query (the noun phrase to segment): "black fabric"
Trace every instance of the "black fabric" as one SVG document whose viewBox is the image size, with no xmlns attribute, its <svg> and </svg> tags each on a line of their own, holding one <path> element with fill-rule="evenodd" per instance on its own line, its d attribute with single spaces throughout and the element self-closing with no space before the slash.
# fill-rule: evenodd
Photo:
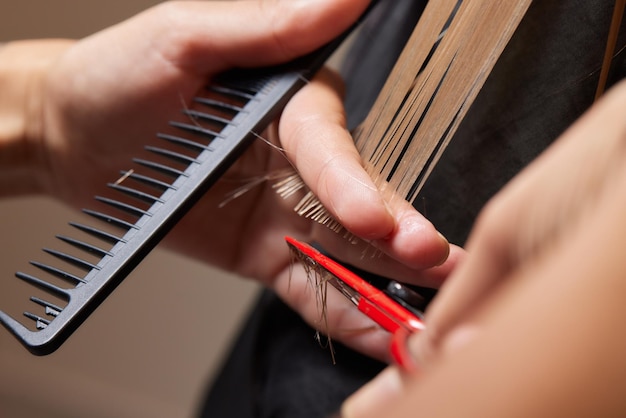
<svg viewBox="0 0 626 418">
<path fill-rule="evenodd" d="M 488 199 L 554 140 L 592 104 L 607 40 L 614 2 L 607 0 L 542 0 L 533 2 L 530 8 L 449 146 L 415 203 L 451 242 L 463 244 L 477 213 Z M 626 31 L 623 26 L 618 47 L 619 54 L 615 57 L 611 81 L 619 80 L 626 75 L 626 55 L 622 49 L 626 42 Z"/>
<path fill-rule="evenodd" d="M 545 148 L 592 104 L 614 3 L 607 0 L 539 0 L 534 2 L 435 170 L 416 201 L 416 207 L 426 215 L 450 241 L 461 245 L 465 242 L 477 213 L 489 198 Z M 321 348 L 314 338 L 315 332 L 269 291 L 264 291 L 233 347 L 231 354 L 215 381 L 199 413 L 201 417 L 258 418 L 322 418 L 337 410 L 343 399 L 375 375 L 384 366 L 338 345 L 336 366 L 332 364 L 328 350 Z M 365 115 L 402 43 L 422 10 L 424 1 L 394 0 L 382 3 L 396 8 L 376 11 L 376 21 L 369 21 L 347 62 L 345 75 L 348 85 L 346 102 L 352 126 Z M 612 83 L 626 75 L 625 43 L 626 31 L 622 30 L 612 72 Z"/>
<path fill-rule="evenodd" d="M 382 2 L 373 10 L 361 29 L 357 38 L 352 45 L 348 54 L 345 58 L 341 70 L 342 75 L 347 82 L 347 91 L 344 103 L 346 108 L 349 129 L 354 129 L 366 116 L 370 108 L 373 104 L 386 79 L 412 32 L 427 3 L 425 0 L 395 0 L 391 2 Z"/>
<path fill-rule="evenodd" d="M 301 318 L 269 291 L 263 291 L 243 332 L 236 342 L 201 411 L 202 417 L 323 417 L 338 409 L 342 401 L 383 368 L 383 364 L 353 352 L 337 342 L 333 342 L 336 364 L 332 363 L 331 353 L 322 341 L 317 340 L 315 331 L 303 322 Z"/>
</svg>

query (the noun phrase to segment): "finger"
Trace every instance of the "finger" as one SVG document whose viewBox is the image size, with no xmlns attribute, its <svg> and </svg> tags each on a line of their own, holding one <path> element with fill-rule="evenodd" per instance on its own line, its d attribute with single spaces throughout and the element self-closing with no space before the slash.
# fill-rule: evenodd
<svg viewBox="0 0 626 418">
<path fill-rule="evenodd" d="M 347 400 L 342 410 L 342 418 L 380 416 L 383 410 L 390 416 L 402 416 L 418 407 L 425 416 L 459 416 L 459 411 L 465 411 L 468 416 L 502 416 L 513 409 L 521 410 L 543 394 L 550 393 L 549 399 L 584 399 L 589 387 L 587 377 L 594 376 L 601 382 L 611 381 L 622 367 L 624 339 L 617 337 L 614 330 L 619 329 L 624 305 L 620 297 L 624 282 L 618 273 L 624 262 L 620 251 L 623 234 L 614 234 L 624 228 L 623 206 L 626 201 L 618 190 L 623 190 L 626 171 L 622 168 L 608 193 L 603 194 L 597 212 L 576 227 L 573 235 L 547 256 L 535 259 L 534 264 L 516 272 L 516 276 L 474 319 L 481 330 L 474 335 L 459 335 L 458 331 L 448 335 L 437 363 L 408 379 L 390 369 Z M 523 416 L 545 416 L 548 409 L 562 411 L 564 403 L 549 405 L 530 409 Z M 596 315 L 572 314 L 577 306 L 584 306 Z M 503 379 L 514 376 L 519 385 L 513 387 L 502 384 Z M 485 414 L 485 404 L 495 407 L 492 412 Z M 445 403 L 446 397 L 460 402 Z M 596 411 L 600 401 L 590 409 Z M 578 362 L 585 366 L 571 367 Z M 618 237 L 613 242 L 606 237 Z M 581 404 L 571 410 L 581 410 Z"/>
<path fill-rule="evenodd" d="M 374 241 L 373 245 L 390 255 L 395 259 L 413 268 L 428 268 L 441 265 L 448 259 L 451 250 L 447 239 L 437 231 L 432 223 L 419 213 L 412 205 L 405 201 L 394 204 L 393 214 L 395 221 L 395 227 L 391 234 L 381 239 Z"/>
<path fill-rule="evenodd" d="M 370 0 L 265 0 L 261 1 L 192 1 L 166 2 L 150 10 L 145 16 L 144 37 L 149 37 L 154 47 L 160 51 L 164 58 L 182 68 L 200 74 L 212 73 L 234 67 L 261 66 L 285 62 L 314 50 L 337 36 L 355 22 L 368 4 Z"/>
<path fill-rule="evenodd" d="M 280 124 L 280 139 L 289 159 L 293 162 L 304 181 L 337 221 L 353 234 L 367 241 L 371 245 L 413 268 L 426 268 L 439 265 L 447 258 L 449 250 L 448 242 L 436 230 L 432 224 L 421 215 L 408 203 L 398 205 L 391 211 L 364 168 L 351 136 L 345 126 L 345 115 L 336 80 L 328 73 L 322 73 L 292 99 L 283 113 Z"/>
<path fill-rule="evenodd" d="M 297 169 L 304 181 L 332 214 L 334 218 L 350 231 L 363 238 L 372 239 L 384 237 L 392 233 L 395 226 L 394 220 L 376 187 L 362 167 L 361 160 L 350 135 L 345 126 L 345 115 L 342 101 L 339 91 L 341 82 L 329 72 L 323 72 L 304 88 L 289 102 L 282 115 L 279 128 L 279 137 L 288 157 Z"/>
</svg>

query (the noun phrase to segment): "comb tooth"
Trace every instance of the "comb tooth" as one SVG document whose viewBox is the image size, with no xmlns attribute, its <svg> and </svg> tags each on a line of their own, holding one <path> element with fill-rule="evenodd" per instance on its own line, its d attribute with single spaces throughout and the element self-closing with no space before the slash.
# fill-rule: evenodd
<svg viewBox="0 0 626 418">
<path fill-rule="evenodd" d="M 63 308 L 42 299 L 32 296 L 34 297 L 30 297 L 30 300 L 44 307 L 46 315 L 57 317 L 63 310 Z"/>
<path fill-rule="evenodd" d="M 86 283 L 86 281 L 78 276 L 71 274 L 60 269 L 35 261 L 31 261 L 30 264 L 50 274 L 63 279 L 77 283 Z"/>
<path fill-rule="evenodd" d="M 245 72 L 233 72 L 231 73 L 224 73 L 216 78 L 214 86 L 219 85 L 237 89 L 241 91 L 246 90 L 250 93 L 255 94 L 267 87 L 268 82 L 270 82 L 272 78 L 270 74 L 262 76 L 257 73 L 250 75 L 251 74 L 246 75 Z M 232 77 L 234 73 L 237 77 Z"/>
<path fill-rule="evenodd" d="M 107 198 L 100 196 L 95 197 L 96 200 L 116 208 L 121 210 L 132 215 L 139 217 L 145 215 L 152 216 L 149 212 L 146 211 L 129 204 L 124 203 L 113 199 Z"/>
<path fill-rule="evenodd" d="M 170 125 L 177 128 L 191 133 L 200 135 L 212 139 L 222 137 L 224 137 L 219 133 L 211 130 L 201 126 L 179 122 L 171 121 Z"/>
<path fill-rule="evenodd" d="M 145 146 L 145 149 L 156 154 L 173 160 L 188 165 L 192 163 L 198 163 L 198 160 L 192 157 L 183 154 L 160 148 L 152 146 Z"/>
<path fill-rule="evenodd" d="M 200 97 L 193 98 L 196 103 L 197 103 L 213 108 L 225 110 L 230 112 L 235 113 L 245 112 L 243 108 L 235 105 L 222 102 L 212 99 Z"/>
<path fill-rule="evenodd" d="M 24 312 L 24 316 L 35 321 L 36 323 L 36 328 L 40 330 L 45 329 L 50 323 L 50 321 L 29 312 Z"/>
<path fill-rule="evenodd" d="M 199 111 L 190 109 L 185 109 L 181 112 L 185 115 L 193 119 L 200 119 L 218 123 L 225 126 L 231 124 L 232 121 L 222 117 Z"/>
<path fill-rule="evenodd" d="M 84 270 L 89 271 L 93 269 L 101 269 L 98 266 L 93 264 L 74 256 L 55 250 L 47 248 L 44 248 L 43 251 L 51 255 L 69 263 Z"/>
<path fill-rule="evenodd" d="M 181 176 L 189 176 L 182 171 L 166 166 L 161 164 L 146 160 L 137 158 L 134 158 L 133 161 L 138 164 L 143 166 L 154 170 L 161 173 L 172 177 L 177 178 Z"/>
<path fill-rule="evenodd" d="M 108 183 L 107 186 L 113 189 L 140 200 L 149 203 L 154 203 L 156 202 L 163 203 L 164 201 L 158 197 L 152 195 L 138 190 L 115 183 Z"/>
<path fill-rule="evenodd" d="M 132 172 L 133 171 L 122 171 L 120 172 L 123 177 L 130 178 L 137 181 L 160 190 L 163 191 L 170 189 L 176 190 L 176 187 L 168 183 L 154 179 L 150 177 Z"/>
<path fill-rule="evenodd" d="M 131 223 L 109 215 L 99 212 L 87 209 L 83 209 L 83 212 L 98 219 L 113 225 L 127 230 L 132 229 L 138 229 L 140 228 Z"/>
<path fill-rule="evenodd" d="M 172 135 L 159 133 L 158 132 L 157 137 L 159 138 L 175 144 L 180 145 L 192 150 L 199 151 L 209 150 L 211 148 L 195 141 Z"/>
<path fill-rule="evenodd" d="M 109 252 L 94 245 L 69 237 L 60 235 L 56 235 L 56 239 L 57 238 L 77 248 L 95 255 L 101 258 L 107 255 L 112 256 L 113 254 Z"/>
<path fill-rule="evenodd" d="M 248 101 L 254 99 L 255 95 L 241 90 L 240 89 L 226 86 L 212 85 L 208 87 L 212 91 L 226 95 L 240 98 L 244 99 Z"/>
<path fill-rule="evenodd" d="M 70 294 L 67 290 L 60 287 L 47 282 L 36 277 L 22 272 L 16 272 L 15 275 L 18 278 L 38 288 L 48 292 L 56 295 L 68 301 Z"/>
<path fill-rule="evenodd" d="M 73 222 L 70 222 L 69 225 L 74 227 L 86 233 L 95 237 L 103 240 L 112 244 L 115 244 L 119 242 L 125 243 L 126 241 L 124 239 L 117 236 L 90 226 L 85 225 Z"/>
</svg>

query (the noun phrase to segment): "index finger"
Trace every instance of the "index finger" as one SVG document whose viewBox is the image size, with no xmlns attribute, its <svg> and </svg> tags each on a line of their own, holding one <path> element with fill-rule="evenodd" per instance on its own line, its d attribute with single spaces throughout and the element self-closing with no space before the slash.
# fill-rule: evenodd
<svg viewBox="0 0 626 418">
<path fill-rule="evenodd" d="M 290 159 L 306 184 L 335 219 L 354 235 L 364 239 L 395 259 L 415 268 L 426 268 L 441 264 L 446 260 L 449 250 L 449 244 L 436 230 L 432 224 L 421 215 L 408 203 L 400 205 L 392 210 L 387 204 L 376 186 L 365 170 L 360 156 L 355 147 L 352 137 L 346 127 L 346 119 L 340 91 L 341 87 L 340 80 L 328 72 L 322 72 L 316 79 L 294 96 L 283 112 L 279 127 L 281 143 Z"/>
</svg>

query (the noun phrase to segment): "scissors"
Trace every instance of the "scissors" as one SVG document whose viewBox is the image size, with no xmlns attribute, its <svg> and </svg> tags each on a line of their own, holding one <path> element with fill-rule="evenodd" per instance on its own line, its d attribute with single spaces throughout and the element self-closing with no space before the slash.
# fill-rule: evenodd
<svg viewBox="0 0 626 418">
<path fill-rule="evenodd" d="M 393 335 L 390 346 L 390 353 L 395 362 L 402 368 L 408 371 L 416 371 L 417 367 L 408 351 L 406 343 L 409 336 L 424 329 L 423 314 L 419 308 L 424 302 L 424 298 L 416 292 L 397 282 L 391 281 L 385 291 L 372 285 L 355 273 L 308 244 L 299 241 L 287 235 L 285 239 L 291 249 L 297 252 L 300 256 L 304 256 L 303 261 L 316 268 L 326 282 L 332 285 L 362 312 L 384 329 Z"/>
</svg>

